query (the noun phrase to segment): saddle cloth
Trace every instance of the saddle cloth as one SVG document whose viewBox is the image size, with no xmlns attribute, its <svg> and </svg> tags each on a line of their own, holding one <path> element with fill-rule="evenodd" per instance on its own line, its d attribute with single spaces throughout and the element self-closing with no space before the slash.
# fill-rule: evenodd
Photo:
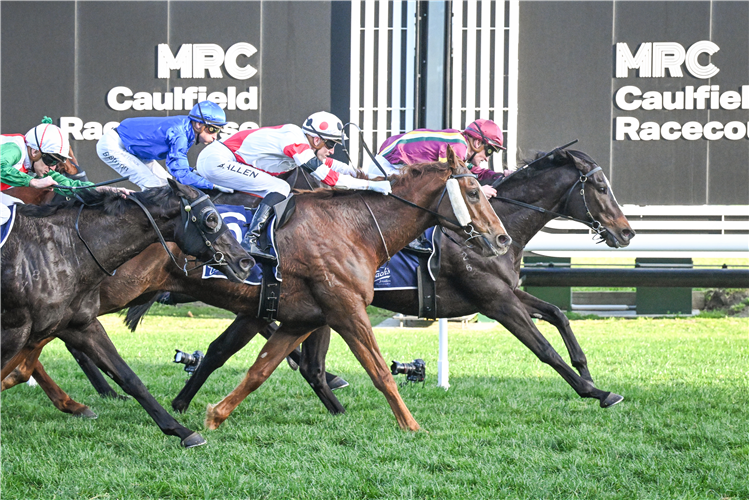
<svg viewBox="0 0 749 500">
<path fill-rule="evenodd" d="M 0 247 L 1 249 L 11 232 L 15 221 L 16 211 L 16 206 L 15 204 L 8 207 L 2 204 L 2 208 L 4 208 L 10 212 L 9 218 L 5 223 L 0 226 Z"/>
<path fill-rule="evenodd" d="M 221 215 L 224 222 L 240 243 L 242 241 L 248 229 L 253 217 L 255 210 L 242 206 L 220 205 L 216 205 L 217 210 Z M 245 283 L 256 286 L 262 284 L 262 265 L 256 264 L 252 269 Z M 216 269 L 209 266 L 204 266 L 202 279 L 216 278 L 227 279 L 223 273 Z M 271 242 L 271 246 L 270 253 L 278 258 L 278 254 L 276 248 L 275 235 L 272 229 L 275 223 L 268 223 L 266 227 L 268 238 Z M 274 273 L 278 281 L 282 281 L 277 266 L 274 266 Z"/>
<path fill-rule="evenodd" d="M 419 263 L 419 255 L 405 248 L 392 257 L 390 261 L 385 264 L 378 269 L 375 276 L 374 289 L 376 291 L 418 289 L 417 270 Z M 432 271 L 432 261 L 435 257 L 435 227 L 431 227 L 424 233 L 432 248 L 432 253 L 429 257 L 429 273 L 433 281 L 437 281 Z"/>
</svg>

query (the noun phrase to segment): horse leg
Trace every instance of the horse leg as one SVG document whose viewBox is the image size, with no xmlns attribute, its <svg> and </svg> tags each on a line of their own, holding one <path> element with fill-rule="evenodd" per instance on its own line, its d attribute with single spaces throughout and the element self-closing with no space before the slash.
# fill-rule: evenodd
<svg viewBox="0 0 749 500">
<path fill-rule="evenodd" d="M 330 327 L 339 333 L 371 378 L 376 388 L 382 392 L 388 402 L 399 425 L 402 429 L 416 431 L 420 428 L 403 401 L 397 389 L 397 385 L 387 365 L 380 352 L 376 341 L 365 309 L 363 305 L 354 311 L 345 311 L 342 315 L 334 309 L 325 312 Z"/>
<path fill-rule="evenodd" d="M 617 394 L 597 389 L 593 383 L 580 377 L 561 357 L 537 329 L 523 304 L 506 285 L 504 288 L 495 287 L 496 290 L 486 308 L 481 309 L 482 314 L 497 320 L 527 347 L 543 362 L 554 368 L 571 387 L 577 392 L 580 397 L 598 399 L 601 407 L 606 408 L 618 403 L 624 398 Z"/>
<path fill-rule="evenodd" d="M 300 372 L 318 397 L 331 414 L 338 414 L 345 413 L 345 409 L 340 402 L 335 396 L 325 379 L 325 358 L 329 347 L 330 339 L 330 327 L 326 325 L 312 332 L 308 338 L 303 341 L 301 355 Z"/>
<path fill-rule="evenodd" d="M 216 430 L 221 424 L 246 397 L 260 386 L 273 372 L 276 368 L 285 358 L 309 333 L 299 333 L 305 330 L 286 328 L 282 326 L 271 337 L 262 348 L 260 353 L 240 384 L 228 395 L 215 405 L 208 404 L 206 412 L 205 426 L 210 429 Z"/>
<path fill-rule="evenodd" d="M 119 395 L 109 384 L 95 365 L 87 355 L 77 349 L 66 344 L 67 349 L 72 355 L 94 388 L 101 397 L 108 397 L 116 399 L 128 399 L 127 396 Z"/>
<path fill-rule="evenodd" d="M 182 412 L 186 411 L 190 403 L 207 379 L 214 371 L 222 366 L 234 354 L 244 347 L 257 333 L 260 329 L 268 325 L 268 322 L 256 318 L 248 314 L 239 314 L 228 328 L 210 344 L 205 356 L 194 373 L 187 381 L 185 385 L 178 395 L 172 400 L 172 408 L 177 411 Z"/>
<path fill-rule="evenodd" d="M 332 390 L 348 387 L 349 383 L 339 376 L 329 372 L 325 371 L 324 374 L 328 387 Z M 296 348 L 287 356 L 287 361 L 292 362 L 298 366 L 303 362 L 302 349 Z M 260 332 L 264 338 L 269 339 L 270 337 L 280 326 L 276 324 L 270 324 Z M 314 346 L 309 342 L 313 342 L 314 333 L 302 343 L 302 347 L 307 348 L 306 346 L 310 344 L 309 348 L 313 350 Z M 323 356 L 327 353 L 330 338 L 329 327 L 325 346 Z M 292 365 L 292 369 L 295 369 Z"/>
<path fill-rule="evenodd" d="M 207 443 L 200 435 L 181 425 L 163 408 L 149 392 L 142 382 L 119 355 L 103 327 L 97 319 L 83 329 L 68 329 L 60 332 L 59 337 L 73 347 L 80 350 L 88 355 L 96 365 L 118 384 L 125 392 L 137 400 L 165 434 L 177 436 L 181 439 L 181 444 L 187 448 L 201 445 Z"/>
<path fill-rule="evenodd" d="M 46 372 L 41 364 L 38 360 L 34 365 L 33 376 L 39 385 L 58 410 L 77 416 L 94 419 L 98 416 L 87 406 L 79 403 L 70 398 L 54 381 Z"/>
<path fill-rule="evenodd" d="M 30 367 L 36 362 L 43 347 L 54 339 L 54 337 L 49 337 L 32 346 L 27 345 L 23 347 L 5 363 L 0 371 L 0 378 L 3 382 L 3 388 L 5 388 L 5 381 L 16 368 L 23 365 L 27 360 L 31 360 Z"/>
<path fill-rule="evenodd" d="M 577 369 L 582 378 L 591 382 L 593 381 L 588 368 L 587 359 L 572 330 L 567 318 L 558 307 L 554 305 L 541 300 L 528 293 L 516 288 L 514 291 L 515 296 L 522 302 L 529 314 L 533 317 L 537 317 L 550 323 L 558 329 L 570 356 L 572 366 Z"/>
<path fill-rule="evenodd" d="M 9 375 L 2 380 L 2 386 L 1 390 L 4 391 L 17 385 L 28 381 L 32 375 L 36 362 L 37 362 L 39 353 L 34 349 L 25 359 L 21 360 Z"/>
</svg>

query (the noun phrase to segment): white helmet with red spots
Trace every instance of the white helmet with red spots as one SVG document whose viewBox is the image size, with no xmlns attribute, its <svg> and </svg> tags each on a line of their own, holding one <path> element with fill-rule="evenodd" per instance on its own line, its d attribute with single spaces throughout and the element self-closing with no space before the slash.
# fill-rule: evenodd
<svg viewBox="0 0 749 500">
<path fill-rule="evenodd" d="M 331 113 L 321 111 L 312 114 L 306 119 L 302 126 L 303 131 L 308 135 L 313 137 L 317 136 L 325 140 L 331 140 L 340 144 L 347 138 L 343 130 L 343 125 L 340 119 Z"/>
<path fill-rule="evenodd" d="M 29 130 L 25 137 L 26 144 L 32 148 L 43 153 L 58 155 L 64 158 L 70 158 L 70 147 L 67 135 L 58 127 L 50 123 L 43 123 Z"/>
</svg>

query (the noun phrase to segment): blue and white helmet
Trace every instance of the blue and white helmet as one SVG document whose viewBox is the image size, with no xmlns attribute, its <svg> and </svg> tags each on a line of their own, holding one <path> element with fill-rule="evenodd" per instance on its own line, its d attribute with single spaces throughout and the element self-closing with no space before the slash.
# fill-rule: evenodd
<svg viewBox="0 0 749 500">
<path fill-rule="evenodd" d="M 208 125 L 212 125 L 220 127 L 225 126 L 227 122 L 224 110 L 217 104 L 211 101 L 206 100 L 198 103 L 193 107 L 188 116 L 191 120 Z"/>
<path fill-rule="evenodd" d="M 328 112 L 321 111 L 312 114 L 306 119 L 301 128 L 306 134 L 314 137 L 318 136 L 325 140 L 331 140 L 337 143 L 341 144 L 346 138 L 341 120 L 333 114 Z"/>
</svg>

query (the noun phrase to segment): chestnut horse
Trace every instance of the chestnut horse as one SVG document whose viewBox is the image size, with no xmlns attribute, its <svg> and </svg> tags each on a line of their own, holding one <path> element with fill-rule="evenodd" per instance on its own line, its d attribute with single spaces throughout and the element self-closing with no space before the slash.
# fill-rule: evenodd
<svg viewBox="0 0 749 500">
<path fill-rule="evenodd" d="M 99 310 L 99 286 L 106 275 L 159 239 L 174 241 L 187 253 L 219 265 L 231 280 L 242 281 L 248 274 L 253 261 L 221 222 L 221 218 L 207 196 L 192 188 L 170 181 L 169 186 L 146 193 L 135 193 L 125 200 L 118 194 L 81 190 L 74 201 L 44 206 L 18 205 L 14 228 L 2 248 L 2 319 L 1 359 L 3 379 L 30 354 L 38 351 L 56 336 L 83 352 L 141 404 L 166 434 L 179 436 L 186 447 L 204 444 L 202 436 L 182 426 L 161 407 L 119 355 L 96 317 Z M 199 217 L 188 217 L 189 205 Z"/>
</svg>

